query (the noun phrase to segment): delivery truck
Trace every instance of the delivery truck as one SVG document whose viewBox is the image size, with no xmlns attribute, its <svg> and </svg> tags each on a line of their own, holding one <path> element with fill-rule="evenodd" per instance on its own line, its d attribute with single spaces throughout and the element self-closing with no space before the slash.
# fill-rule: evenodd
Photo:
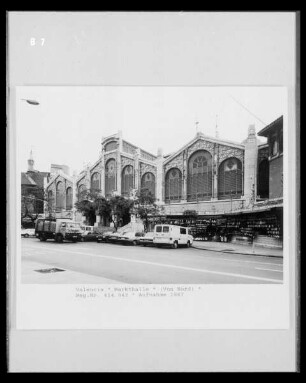
<svg viewBox="0 0 306 383">
<path fill-rule="evenodd" d="M 35 227 L 35 236 L 41 240 L 39 241 L 45 241 L 49 239 L 52 239 L 60 243 L 64 241 L 70 241 L 74 242 L 81 241 L 82 236 L 82 232 L 80 224 L 71 220 L 67 218 L 58 219 L 54 218 L 38 219 L 37 219 Z"/>
<path fill-rule="evenodd" d="M 153 239 L 153 243 L 158 247 L 165 245 L 170 246 L 175 249 L 181 246 L 189 247 L 192 246 L 193 240 L 193 236 L 189 234 L 189 231 L 187 227 L 183 227 L 174 225 L 162 224 L 164 225 L 156 225 L 154 229 Z"/>
</svg>

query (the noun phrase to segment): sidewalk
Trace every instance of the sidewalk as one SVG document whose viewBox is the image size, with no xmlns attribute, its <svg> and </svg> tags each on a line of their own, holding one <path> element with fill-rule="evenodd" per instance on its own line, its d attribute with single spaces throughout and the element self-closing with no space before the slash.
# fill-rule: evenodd
<svg viewBox="0 0 306 383">
<path fill-rule="evenodd" d="M 69 270 L 63 267 L 60 267 L 48 264 L 40 263 L 24 259 L 22 261 L 22 274 L 21 283 L 30 284 L 37 284 L 35 283 L 44 284 L 108 284 L 117 284 L 121 282 L 111 280 L 101 277 L 87 274 Z M 37 272 L 36 270 L 47 269 L 52 269 L 57 268 L 63 270 L 58 272 L 44 273 Z"/>
<path fill-rule="evenodd" d="M 230 253 L 249 255 L 259 256 L 276 257 L 283 258 L 283 249 L 276 249 L 259 246 L 255 245 L 253 250 L 252 245 L 242 245 L 230 243 L 222 242 L 198 241 L 194 241 L 192 247 L 197 249 L 213 251 L 217 252 Z"/>
</svg>

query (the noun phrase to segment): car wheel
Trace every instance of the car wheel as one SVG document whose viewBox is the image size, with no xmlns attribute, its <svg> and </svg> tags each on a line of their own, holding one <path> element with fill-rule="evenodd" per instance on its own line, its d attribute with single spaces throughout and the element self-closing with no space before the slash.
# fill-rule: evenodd
<svg viewBox="0 0 306 383">
<path fill-rule="evenodd" d="M 174 249 L 177 249 L 178 248 L 178 244 L 176 240 L 172 245 L 173 250 Z"/>
<path fill-rule="evenodd" d="M 186 245 L 187 248 L 191 247 L 190 246 L 190 241 L 188 241 Z"/>
<path fill-rule="evenodd" d="M 27 238 L 29 237 L 29 234 L 25 234 L 24 237 Z"/>
</svg>

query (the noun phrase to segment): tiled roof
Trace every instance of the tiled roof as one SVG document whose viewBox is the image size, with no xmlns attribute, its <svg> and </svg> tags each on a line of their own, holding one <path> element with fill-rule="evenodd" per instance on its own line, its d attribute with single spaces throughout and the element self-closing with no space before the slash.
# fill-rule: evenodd
<svg viewBox="0 0 306 383">
<path fill-rule="evenodd" d="M 50 175 L 50 173 L 46 172 L 32 171 L 25 173 L 40 187 L 44 187 L 44 178 L 49 177 Z"/>
</svg>

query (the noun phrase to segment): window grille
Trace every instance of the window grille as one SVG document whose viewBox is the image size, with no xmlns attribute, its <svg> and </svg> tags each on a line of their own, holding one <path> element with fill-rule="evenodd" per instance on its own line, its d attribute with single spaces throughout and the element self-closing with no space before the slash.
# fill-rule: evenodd
<svg viewBox="0 0 306 383">
<path fill-rule="evenodd" d="M 134 189 L 134 182 L 133 167 L 130 165 L 126 165 L 128 166 L 125 166 L 122 172 L 122 195 L 127 197 L 128 196 L 129 196 L 131 188 L 132 189 Z"/>
<path fill-rule="evenodd" d="M 113 191 L 116 190 L 116 163 L 114 159 L 110 159 L 106 164 L 105 169 L 105 193 L 106 197 L 110 197 L 111 196 Z"/>
<path fill-rule="evenodd" d="M 219 167 L 218 184 L 218 198 L 221 199 L 240 198 L 242 194 L 242 166 L 241 161 L 235 158 L 231 158 L 222 162 Z"/>
<path fill-rule="evenodd" d="M 173 168 L 168 171 L 166 175 L 165 184 L 165 198 L 166 202 L 175 201 L 180 201 L 182 197 L 182 174 L 180 170 L 176 168 Z"/>
<path fill-rule="evenodd" d="M 188 166 L 187 189 L 187 200 L 191 201 L 209 200 L 212 196 L 212 158 L 210 154 L 206 151 L 198 151 L 191 156 L 189 160 Z"/>
<path fill-rule="evenodd" d="M 66 210 L 71 210 L 72 208 L 72 188 L 70 187 L 68 187 L 66 191 Z"/>
<path fill-rule="evenodd" d="M 64 201 L 65 196 L 64 183 L 61 181 L 59 181 L 56 186 L 56 208 L 59 209 L 63 209 L 65 208 Z"/>
<path fill-rule="evenodd" d="M 148 189 L 151 193 L 154 198 L 155 198 L 155 177 L 153 173 L 149 172 L 146 172 L 142 177 L 141 182 L 141 188 L 144 189 Z"/>
<path fill-rule="evenodd" d="M 96 172 L 92 175 L 91 180 L 91 190 L 96 191 L 97 191 L 101 190 L 100 179 L 100 174 L 97 172 Z"/>
</svg>

